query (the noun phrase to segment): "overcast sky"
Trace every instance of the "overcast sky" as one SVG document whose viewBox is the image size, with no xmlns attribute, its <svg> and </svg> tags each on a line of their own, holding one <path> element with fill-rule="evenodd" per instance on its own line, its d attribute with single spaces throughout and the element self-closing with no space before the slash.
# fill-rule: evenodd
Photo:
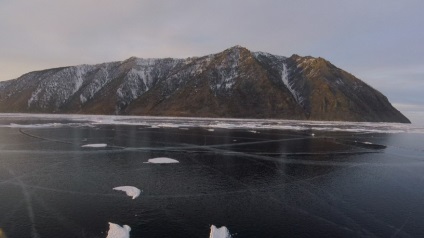
<svg viewBox="0 0 424 238">
<path fill-rule="evenodd" d="M 121 60 L 134 56 L 147 58 L 199 56 L 218 52 L 235 45 L 241 45 L 253 51 L 263 51 L 279 55 L 288 56 L 293 54 L 319 56 L 327 59 L 337 66 L 350 72 L 386 95 L 393 104 L 402 110 L 424 110 L 424 13 L 424 0 L 286 0 L 256 0 L 215 0 L 211 1 L 193 0 L 153 0 L 149 1 L 137 0 L 30 0 L 0 0 L 0 81 L 16 78 L 29 71 L 70 65 L 91 64 Z"/>
</svg>

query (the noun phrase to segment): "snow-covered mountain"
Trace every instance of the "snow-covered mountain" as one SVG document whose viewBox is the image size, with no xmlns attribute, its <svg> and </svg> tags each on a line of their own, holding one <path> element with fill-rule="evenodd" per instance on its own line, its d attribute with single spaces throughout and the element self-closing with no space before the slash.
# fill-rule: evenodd
<svg viewBox="0 0 424 238">
<path fill-rule="evenodd" d="M 151 115 L 256 118 L 273 118 L 319 120 L 374 121 L 401 122 L 410 121 L 393 107 L 385 96 L 352 75 L 336 67 L 324 59 L 294 55 L 285 57 L 262 52 L 252 52 L 240 46 L 235 46 L 217 54 L 183 59 L 145 59 L 133 57 L 121 62 L 113 62 L 94 65 L 83 65 L 43 70 L 28 73 L 16 79 L 0 83 L 0 112 L 24 112 Z"/>
</svg>

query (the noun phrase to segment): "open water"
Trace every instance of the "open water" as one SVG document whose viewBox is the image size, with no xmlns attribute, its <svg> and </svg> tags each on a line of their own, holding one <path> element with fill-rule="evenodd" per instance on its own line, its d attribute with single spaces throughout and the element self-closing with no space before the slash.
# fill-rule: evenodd
<svg viewBox="0 0 424 238">
<path fill-rule="evenodd" d="M 233 237 L 424 237 L 424 128 L 411 125 L 380 123 L 303 122 L 299 121 L 134 117 L 55 115 L 0 114 L 0 237 L 106 237 L 110 222 L 131 227 L 130 237 L 208 237 L 211 225 L 227 227 Z M 112 188 L 119 186 L 135 186 L 141 190 L 140 196 L 134 199 Z M 167 157 L 180 161 L 172 164 L 144 163 L 156 157 Z M 88 144 L 106 144 L 106 147 L 81 147 Z"/>
</svg>

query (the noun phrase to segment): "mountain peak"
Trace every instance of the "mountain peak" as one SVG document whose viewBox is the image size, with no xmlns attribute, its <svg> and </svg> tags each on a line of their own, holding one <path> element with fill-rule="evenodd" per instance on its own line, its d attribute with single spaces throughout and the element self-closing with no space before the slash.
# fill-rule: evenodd
<svg viewBox="0 0 424 238">
<path fill-rule="evenodd" d="M 235 46 L 229 48 L 224 51 L 248 51 L 250 52 L 247 48 L 239 45 L 235 45 Z"/>
<path fill-rule="evenodd" d="M 241 49 L 239 48 L 247 49 L 247 48 L 240 45 L 235 45 L 231 47 L 230 48 L 230 49 L 235 48 Z"/>
</svg>

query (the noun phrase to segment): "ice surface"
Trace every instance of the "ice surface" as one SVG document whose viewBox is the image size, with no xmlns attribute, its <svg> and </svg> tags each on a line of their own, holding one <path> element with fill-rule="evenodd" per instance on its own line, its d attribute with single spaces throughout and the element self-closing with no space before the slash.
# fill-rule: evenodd
<svg viewBox="0 0 424 238">
<path fill-rule="evenodd" d="M 138 197 L 139 196 L 141 192 L 140 189 L 137 188 L 133 186 L 121 186 L 113 188 L 113 190 L 123 191 L 127 193 L 126 194 L 134 199 Z"/>
<path fill-rule="evenodd" d="M 16 123 L 21 119 L 35 118 L 33 119 L 54 120 L 65 119 L 71 121 L 68 123 L 60 123 L 30 124 L 26 125 L 22 124 L 6 124 L 0 125 L 0 127 L 21 128 L 34 128 L 66 126 L 74 127 L 104 125 L 129 125 L 144 126 L 154 128 L 196 128 L 194 127 L 209 129 L 234 129 L 257 130 L 265 129 L 307 131 L 326 131 L 368 133 L 417 133 L 424 134 L 424 127 L 418 125 L 398 123 L 353 122 L 329 121 L 312 121 L 290 120 L 266 119 L 241 119 L 219 118 L 202 118 L 178 117 L 131 116 L 75 115 L 45 114 L 22 114 L 0 113 L 0 118 L 8 119 L 12 117 Z"/>
<path fill-rule="evenodd" d="M 100 143 L 98 144 L 89 144 L 83 145 L 80 147 L 91 148 L 98 148 L 107 147 L 107 144 Z"/>
<path fill-rule="evenodd" d="M 148 162 L 144 162 L 147 163 L 161 164 L 166 163 L 179 163 L 179 161 L 174 159 L 163 157 L 159 157 L 157 158 L 149 159 Z"/>
<path fill-rule="evenodd" d="M 231 238 L 231 236 L 228 229 L 224 226 L 223 226 L 219 228 L 213 225 L 211 225 L 210 237 L 208 238 Z"/>
<path fill-rule="evenodd" d="M 130 236 L 129 234 L 131 230 L 130 226 L 126 225 L 124 225 L 121 227 L 120 225 L 109 222 L 109 228 L 108 233 L 106 238 L 129 238 Z"/>
</svg>

